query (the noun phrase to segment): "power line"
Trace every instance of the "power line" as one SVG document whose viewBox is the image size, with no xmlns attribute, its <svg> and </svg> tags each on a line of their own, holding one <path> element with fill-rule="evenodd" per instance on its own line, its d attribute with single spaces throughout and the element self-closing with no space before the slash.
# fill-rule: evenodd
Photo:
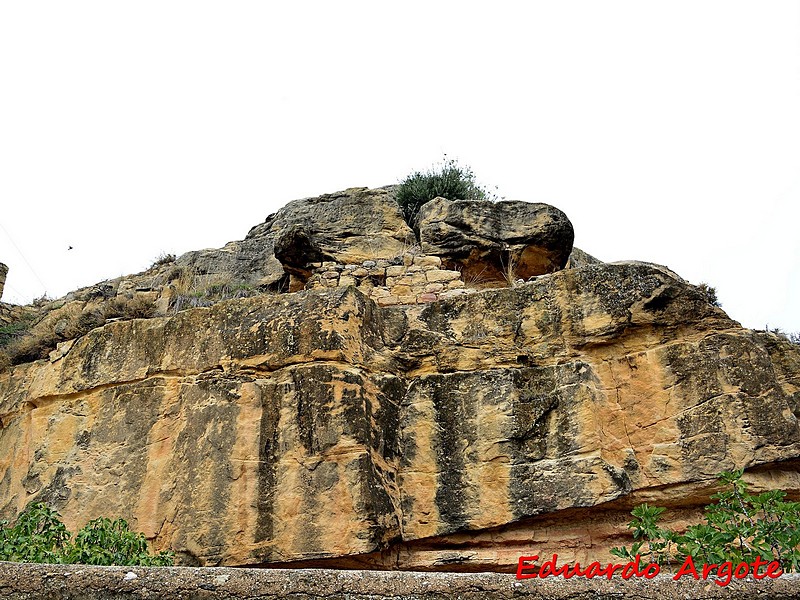
<svg viewBox="0 0 800 600">
<path fill-rule="evenodd" d="M 39 276 L 33 268 L 30 263 L 19 248 L 13 239 L 10 234 L 0 222 L 0 227 L 5 233 L 9 240 L 17 251 L 32 273 L 40 283 L 46 294 L 47 291 L 47 287 Z"/>
<path fill-rule="evenodd" d="M 9 290 L 17 296 L 18 296 L 20 302 L 25 302 L 25 296 L 18 291 L 14 286 L 9 284 L 7 280 L 4 286 L 4 290 Z"/>
</svg>

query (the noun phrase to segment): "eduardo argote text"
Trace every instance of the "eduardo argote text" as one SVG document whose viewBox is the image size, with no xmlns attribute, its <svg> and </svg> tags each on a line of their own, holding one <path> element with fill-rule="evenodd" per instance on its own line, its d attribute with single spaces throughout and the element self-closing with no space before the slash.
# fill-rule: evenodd
<svg viewBox="0 0 800 600">
<path fill-rule="evenodd" d="M 605 577 L 610 580 L 616 575 L 626 580 L 634 577 L 653 578 L 660 573 L 660 566 L 655 563 L 641 564 L 641 556 L 637 554 L 634 560 L 625 564 L 608 563 L 605 567 L 598 562 L 593 562 L 581 569 L 580 563 L 558 565 L 558 554 L 553 554 L 551 558 L 536 566 L 539 555 L 519 557 L 516 579 L 559 577 L 569 579 L 575 576 L 590 579 L 596 577 Z M 783 574 L 780 565 L 777 561 L 766 561 L 758 557 L 752 563 L 742 562 L 735 565 L 731 562 L 724 562 L 720 564 L 706 564 L 696 565 L 691 557 L 687 557 L 672 578 L 676 580 L 686 576 L 704 580 L 714 576 L 714 582 L 721 586 L 727 586 L 733 578 L 741 579 L 749 575 L 758 580 L 766 578 L 776 578 Z"/>
</svg>

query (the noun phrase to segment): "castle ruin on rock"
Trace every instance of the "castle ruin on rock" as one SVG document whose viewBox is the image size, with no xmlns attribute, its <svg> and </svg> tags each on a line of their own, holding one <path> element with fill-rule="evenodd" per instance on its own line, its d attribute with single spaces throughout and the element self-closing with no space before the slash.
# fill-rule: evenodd
<svg viewBox="0 0 800 600">
<path fill-rule="evenodd" d="M 609 560 L 609 548 L 629 542 L 629 509 L 643 501 L 668 507 L 667 521 L 679 525 L 699 516 L 722 470 L 743 467 L 752 486 L 800 492 L 800 351 L 779 336 L 743 328 L 667 267 L 640 262 L 604 263 L 573 247 L 573 227 L 562 212 L 545 204 L 435 200 L 422 207 L 415 232 L 406 224 L 389 188 L 360 188 L 291 202 L 237 242 L 160 261 L 144 273 L 99 283 L 39 308 L 32 328 L 46 339 L 13 356 L 0 372 L 0 518 L 13 516 L 32 500 L 42 500 L 59 510 L 70 528 L 101 515 L 125 517 L 160 549 L 173 549 L 182 565 L 362 566 L 366 568 L 483 571 L 513 570 L 521 553 L 558 554 L 562 561 Z M 4 304 L 4 324 L 20 316 Z"/>
</svg>

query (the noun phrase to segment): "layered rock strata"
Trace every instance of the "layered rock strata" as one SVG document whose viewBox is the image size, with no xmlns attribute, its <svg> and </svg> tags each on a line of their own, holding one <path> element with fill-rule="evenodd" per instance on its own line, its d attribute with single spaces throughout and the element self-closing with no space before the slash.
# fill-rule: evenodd
<svg viewBox="0 0 800 600">
<path fill-rule="evenodd" d="M 740 328 L 698 290 L 660 266 L 622 262 L 560 271 L 514 288 L 487 291 L 420 305 L 382 307 L 353 286 L 232 300 L 167 317 L 110 323 L 87 334 L 48 360 L 19 365 L 0 373 L 0 516 L 10 517 L 35 498 L 52 504 L 72 530 L 99 515 L 126 517 L 160 549 L 173 548 L 184 565 L 327 565 L 450 570 L 513 570 L 520 554 L 558 554 L 565 561 L 609 560 L 608 548 L 627 541 L 627 510 L 640 501 L 670 506 L 670 521 L 683 524 L 708 502 L 718 471 L 745 466 L 754 485 L 800 491 L 800 356 L 796 347 L 775 337 Z"/>
</svg>

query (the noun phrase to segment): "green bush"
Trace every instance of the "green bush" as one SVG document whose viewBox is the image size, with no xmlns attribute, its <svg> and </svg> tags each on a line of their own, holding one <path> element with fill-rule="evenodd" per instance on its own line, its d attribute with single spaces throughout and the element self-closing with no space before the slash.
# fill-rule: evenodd
<svg viewBox="0 0 800 600">
<path fill-rule="evenodd" d="M 130 531 L 128 523 L 123 519 L 112 520 L 105 518 L 99 518 L 91 521 L 73 537 L 61 521 L 59 514 L 41 503 L 31 503 L 19 516 L 12 527 L 5 521 L 0 521 L 0 560 L 19 562 L 135 566 L 171 566 L 175 555 L 171 552 L 161 552 L 154 555 L 150 554 L 143 534 Z"/>
<path fill-rule="evenodd" d="M 58 514 L 40 502 L 29 505 L 19 516 L 13 527 L 7 527 L 8 521 L 0 521 L 0 560 L 19 562 L 60 563 L 63 551 L 71 536 L 65 525 L 61 522 Z"/>
<path fill-rule="evenodd" d="M 717 293 L 716 289 L 705 282 L 701 282 L 697 287 L 703 294 L 707 302 L 712 305 L 719 308 L 722 306 L 720 301 L 718 300 Z"/>
<path fill-rule="evenodd" d="M 112 565 L 171 566 L 175 560 L 171 552 L 162 552 L 156 555 L 150 554 L 143 534 L 130 531 L 128 523 L 123 519 L 112 520 L 102 517 L 91 521 L 77 533 L 74 540 L 66 549 L 64 562 L 98 565 Z"/>
<path fill-rule="evenodd" d="M 613 548 L 611 554 L 631 560 L 638 554 L 649 557 L 650 562 L 665 564 L 675 561 L 682 562 L 689 556 L 704 563 L 743 562 L 751 563 L 758 557 L 767 561 L 778 561 L 784 571 L 797 571 L 800 564 L 800 503 L 783 500 L 787 494 L 779 489 L 756 495 L 750 494 L 742 478 L 743 470 L 720 473 L 720 480 L 731 488 L 711 497 L 716 503 L 705 507 L 705 523 L 692 525 L 682 534 L 660 528 L 657 523 L 665 509 L 642 504 L 632 511 L 633 519 L 628 526 L 636 540 L 631 547 Z"/>
<path fill-rule="evenodd" d="M 416 229 L 415 224 L 416 215 L 422 205 L 439 196 L 452 200 L 466 199 L 477 200 L 488 200 L 489 196 L 485 189 L 477 184 L 473 173 L 470 167 L 459 165 L 456 159 L 448 159 L 445 154 L 443 161 L 424 172 L 416 171 L 405 178 L 400 184 L 396 193 L 396 199 L 402 210 L 406 221 L 409 225 Z"/>
</svg>

